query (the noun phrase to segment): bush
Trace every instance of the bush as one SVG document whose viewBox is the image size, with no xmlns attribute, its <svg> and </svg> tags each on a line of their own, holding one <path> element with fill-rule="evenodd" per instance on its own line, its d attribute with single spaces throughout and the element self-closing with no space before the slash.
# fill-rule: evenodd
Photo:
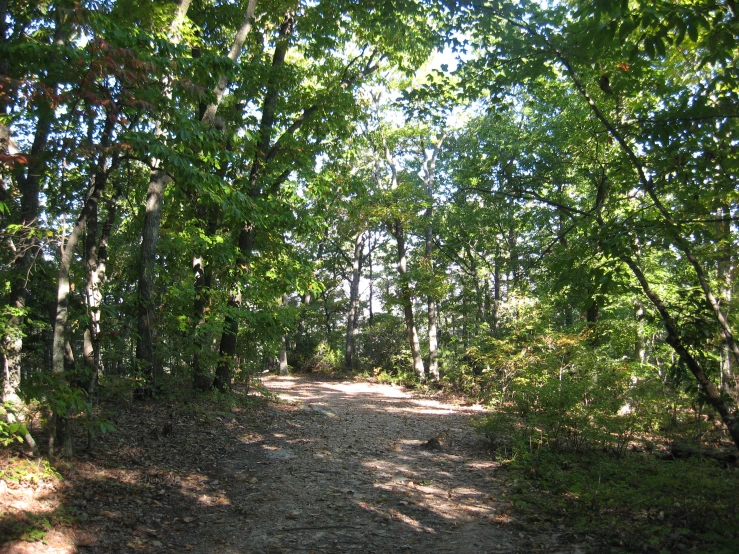
<svg viewBox="0 0 739 554">
<path fill-rule="evenodd" d="M 384 372 L 390 375 L 397 375 L 413 366 L 410 350 L 407 344 L 405 324 L 402 319 L 390 314 L 376 314 L 373 319 L 373 324 L 364 326 L 362 334 L 363 338 L 361 346 L 361 365 L 377 373 Z"/>
<path fill-rule="evenodd" d="M 338 349 L 333 347 L 325 341 L 321 341 L 315 348 L 310 356 L 304 359 L 303 363 L 300 367 L 303 371 L 314 372 L 325 372 L 340 371 L 343 367 L 343 358 L 344 354 Z"/>
</svg>

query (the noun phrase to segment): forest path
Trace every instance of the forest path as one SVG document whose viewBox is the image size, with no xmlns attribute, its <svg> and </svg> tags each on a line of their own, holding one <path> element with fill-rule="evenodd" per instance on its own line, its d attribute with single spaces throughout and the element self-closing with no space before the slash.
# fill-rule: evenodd
<svg viewBox="0 0 739 554">
<path fill-rule="evenodd" d="M 38 482 L 0 482 L 0 554 L 107 554 L 114 552 L 225 554 L 336 553 L 476 553 L 584 552 L 571 535 L 546 523 L 521 521 L 512 513 L 504 476 L 471 427 L 470 419 L 485 414 L 482 408 L 447 404 L 391 386 L 324 376 L 265 377 L 263 384 L 277 399 L 276 403 L 250 402 L 246 397 L 229 408 L 203 400 L 182 404 L 166 400 L 129 404 L 115 412 L 116 432 L 99 437 L 95 451 L 81 454 L 63 469 L 65 480 L 43 478 Z M 30 512 L 54 522 L 43 542 L 19 540 L 13 522 L 27 522 Z"/>
<path fill-rule="evenodd" d="M 530 552 L 537 547 L 512 528 L 502 482 L 496 473 L 496 466 L 470 425 L 470 418 L 482 414 L 481 408 L 457 406 L 417 397 L 397 387 L 357 381 L 322 380 L 308 376 L 267 377 L 263 384 L 282 401 L 270 407 L 274 416 L 259 436 L 253 436 L 246 466 L 235 459 L 227 471 L 246 471 L 259 501 L 252 503 L 239 538 L 221 552 L 269 552 L 433 552 L 468 553 L 491 552 Z"/>
</svg>

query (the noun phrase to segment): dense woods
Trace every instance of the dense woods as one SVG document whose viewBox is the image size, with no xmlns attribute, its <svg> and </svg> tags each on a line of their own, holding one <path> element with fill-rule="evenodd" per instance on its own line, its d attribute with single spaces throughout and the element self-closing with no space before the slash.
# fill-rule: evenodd
<svg viewBox="0 0 739 554">
<path fill-rule="evenodd" d="M 347 371 L 457 393 L 497 408 L 480 430 L 494 443 L 514 427 L 520 443 L 500 441 L 499 449 L 546 447 L 576 452 L 601 449 L 617 453 L 665 439 L 707 445 L 739 445 L 739 344 L 736 336 L 737 174 L 739 170 L 739 13 L 733 0 L 587 1 L 126 0 L 0 1 L 0 322 L 4 413 L 0 441 L 24 440 L 36 453 L 73 455 L 75 427 L 98 435 L 114 426 L 95 409 L 105 399 L 160 396 L 185 388 L 203 394 L 248 384 L 264 372 Z M 25 409 L 39 406 L 45 423 L 38 437 L 24 425 Z"/>
</svg>

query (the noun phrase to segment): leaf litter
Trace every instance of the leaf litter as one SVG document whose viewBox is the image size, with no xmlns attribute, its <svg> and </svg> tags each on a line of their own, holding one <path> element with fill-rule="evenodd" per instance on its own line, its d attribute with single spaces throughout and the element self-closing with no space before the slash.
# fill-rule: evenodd
<svg viewBox="0 0 739 554">
<path fill-rule="evenodd" d="M 277 402 L 251 402 L 247 408 L 234 407 L 226 412 L 202 403 L 196 408 L 157 401 L 129 404 L 116 413 L 116 432 L 100 438 L 94 450 L 61 467 L 63 478 L 53 477 L 22 484 L 4 483 L 25 496 L 24 508 L 52 511 L 62 506 L 72 515 L 35 542 L 5 533 L 0 554 L 144 552 L 244 553 L 437 552 L 459 553 L 496 552 L 584 552 L 588 549 L 567 543 L 567 535 L 517 519 L 503 476 L 470 425 L 470 419 L 482 415 L 482 409 L 422 397 L 395 386 L 321 376 L 265 377 L 263 384 Z M 4 522 L 23 511 L 3 496 L 0 506 Z"/>
</svg>

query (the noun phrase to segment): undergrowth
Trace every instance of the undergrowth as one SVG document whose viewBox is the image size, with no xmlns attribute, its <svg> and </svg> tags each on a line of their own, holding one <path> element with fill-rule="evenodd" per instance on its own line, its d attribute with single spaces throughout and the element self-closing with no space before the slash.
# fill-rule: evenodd
<svg viewBox="0 0 739 554">
<path fill-rule="evenodd" d="M 2 461 L 2 467 L 0 467 L 0 480 L 11 482 L 18 484 L 25 482 L 35 484 L 48 479 L 60 479 L 61 475 L 50 463 L 47 459 L 40 458 L 35 460 L 23 459 L 10 456 Z"/>
<path fill-rule="evenodd" d="M 47 513 L 36 513 L 25 511 L 8 514 L 1 514 L 0 519 L 0 544 L 20 540 L 29 542 L 44 541 L 48 532 L 55 528 L 71 525 L 74 519 L 72 512 L 67 507 L 61 507 L 54 511 Z"/>
<path fill-rule="evenodd" d="M 515 505 L 529 520 L 542 520 L 561 525 L 582 536 L 597 537 L 598 552 L 645 552 L 666 553 L 686 551 L 734 554 L 739 550 L 739 469 L 722 467 L 716 460 L 696 456 L 685 460 L 663 460 L 649 453 L 617 452 L 583 448 L 577 451 L 561 449 L 545 444 L 522 432 L 509 413 L 482 421 L 478 426 L 499 459 L 511 474 L 511 496 Z"/>
</svg>

